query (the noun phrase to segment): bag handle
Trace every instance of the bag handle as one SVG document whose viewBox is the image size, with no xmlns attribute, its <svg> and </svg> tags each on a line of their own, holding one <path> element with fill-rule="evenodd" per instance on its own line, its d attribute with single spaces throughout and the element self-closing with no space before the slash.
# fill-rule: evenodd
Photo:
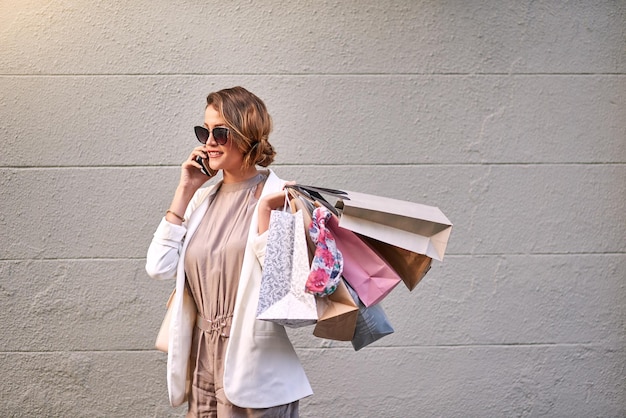
<svg viewBox="0 0 626 418">
<path fill-rule="evenodd" d="M 296 184 L 292 186 L 302 189 L 319 193 L 329 194 L 334 196 L 348 199 L 347 198 L 348 193 L 344 191 L 338 189 L 334 189 L 315 186 Z"/>
<path fill-rule="evenodd" d="M 307 186 L 296 184 L 294 185 L 286 185 L 285 188 L 291 189 L 300 196 L 317 206 L 322 205 L 334 214 L 338 216 L 339 214 L 337 208 L 332 205 L 320 194 L 323 193 L 331 195 L 341 199 L 348 199 L 347 193 L 340 190 L 332 189 L 320 188 L 313 186 Z"/>
<path fill-rule="evenodd" d="M 284 201 L 283 212 L 286 212 L 288 207 L 291 209 L 291 206 L 289 200 L 289 196 L 288 191 L 285 187 L 284 192 L 285 197 Z"/>
<path fill-rule="evenodd" d="M 284 199 L 284 204 L 282 210 L 284 212 L 289 212 L 294 213 L 298 210 L 297 209 L 292 203 L 290 197 L 291 191 L 285 186 L 284 190 L 283 188 L 285 198 Z"/>
</svg>

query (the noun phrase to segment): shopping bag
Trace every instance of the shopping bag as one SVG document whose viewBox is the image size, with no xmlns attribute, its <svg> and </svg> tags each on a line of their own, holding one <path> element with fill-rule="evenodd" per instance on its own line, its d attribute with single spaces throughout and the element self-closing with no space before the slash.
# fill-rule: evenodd
<svg viewBox="0 0 626 418">
<path fill-rule="evenodd" d="M 364 241 L 378 253 L 398 274 L 408 289 L 412 291 L 431 268 L 432 258 L 424 255 L 408 251 L 408 250 L 382 242 L 372 238 L 357 234 Z"/>
<path fill-rule="evenodd" d="M 336 217 L 332 216 L 328 222 L 328 227 L 333 233 L 336 239 L 336 243 L 343 256 L 343 277 L 358 294 L 362 302 L 367 306 L 378 303 L 402 281 L 399 275 L 371 248 L 353 232 L 340 227 Z"/>
<path fill-rule="evenodd" d="M 354 335 L 351 342 L 356 352 L 357 351 L 389 334 L 393 333 L 394 331 L 380 303 L 367 307 L 360 301 L 356 292 L 348 285 L 348 289 L 355 302 L 359 308 Z"/>
<path fill-rule="evenodd" d="M 441 261 L 443 259 L 452 228 L 452 224 L 444 214 L 436 207 L 355 192 L 347 192 L 347 198 L 338 200 L 337 204 L 341 212 L 339 226 L 389 244 Z"/>
<path fill-rule="evenodd" d="M 273 210 L 270 215 L 270 219 L 265 258 L 260 286 L 259 301 L 257 309 L 257 319 L 272 321 L 281 325 L 291 327 L 299 327 L 311 325 L 317 322 L 317 312 L 314 296 L 305 292 L 304 286 L 309 273 L 309 265 L 303 217 L 302 211 L 291 212 L 287 211 Z"/>
<path fill-rule="evenodd" d="M 311 224 L 312 220 L 312 212 L 314 208 L 311 203 L 301 199 L 297 196 L 293 196 L 290 201 L 290 205 L 292 209 L 292 213 L 298 212 L 298 210 L 302 211 L 305 229 Z M 308 233 L 305 233 L 309 259 L 309 266 L 313 260 L 316 247 L 315 243 L 312 240 Z"/>
<path fill-rule="evenodd" d="M 184 286 L 180 316 L 179 321 L 172 321 L 174 314 L 174 307 L 175 289 L 171 294 L 167 303 L 167 311 L 156 339 L 155 345 L 158 350 L 168 353 L 168 388 L 170 404 L 174 406 L 178 406 L 185 402 L 190 392 L 193 373 L 189 359 L 189 352 L 193 337 L 197 314 L 195 302 L 188 288 Z M 169 353 L 170 341 L 173 345 L 173 351 Z"/>
<path fill-rule="evenodd" d="M 155 343 L 155 348 L 160 351 L 167 353 L 168 352 L 169 332 L 169 328 L 171 320 L 172 312 L 172 304 L 175 294 L 175 290 L 173 290 L 170 295 L 166 304 L 167 310 L 159 330 Z"/>
<path fill-rule="evenodd" d="M 333 216 L 329 210 L 323 207 L 319 207 L 314 209 L 311 222 L 308 229 L 308 234 L 312 239 L 316 247 L 311 265 L 310 273 L 305 286 L 306 291 L 316 296 L 326 296 L 331 294 L 335 291 L 338 284 L 342 279 L 341 276 L 343 269 L 343 257 L 341 252 L 337 247 L 336 240 L 327 225 L 328 220 Z"/>
<path fill-rule="evenodd" d="M 315 297 L 319 319 L 314 329 L 313 333 L 316 337 L 342 341 L 351 341 L 354 336 L 358 312 L 358 308 L 350 294 L 343 279 L 338 285 L 334 293 L 324 297 Z"/>
<path fill-rule="evenodd" d="M 332 206 L 321 194 L 330 195 L 337 199 L 335 204 L 340 226 L 360 234 L 431 258 L 439 261 L 443 259 L 452 228 L 452 224 L 439 208 L 432 206 L 367 194 L 349 191 L 301 185 L 289 185 L 299 193 L 326 206 Z"/>
<path fill-rule="evenodd" d="M 317 296 L 326 296 L 334 292 L 338 283 L 341 279 L 341 275 L 343 268 L 343 258 L 341 253 L 337 248 L 334 237 L 326 225 L 328 218 L 332 216 L 332 212 L 320 205 L 315 205 L 314 201 L 305 198 L 297 193 L 292 189 L 288 190 L 292 198 L 290 202 L 292 207 L 302 210 L 307 230 L 306 238 L 309 251 L 309 259 L 311 267 L 309 276 L 305 286 L 307 292 Z"/>
<path fill-rule="evenodd" d="M 173 290 L 168 299 L 166 305 L 167 309 L 166 314 L 163 320 L 155 342 L 155 348 L 160 351 L 167 353 L 168 351 L 169 335 L 171 319 L 173 308 L 172 304 L 176 291 Z M 189 328 L 185 334 L 190 338 L 193 332 L 193 328 L 195 324 L 197 313 L 195 302 L 186 285 L 184 289 L 182 304 L 184 322 L 183 326 Z"/>
</svg>

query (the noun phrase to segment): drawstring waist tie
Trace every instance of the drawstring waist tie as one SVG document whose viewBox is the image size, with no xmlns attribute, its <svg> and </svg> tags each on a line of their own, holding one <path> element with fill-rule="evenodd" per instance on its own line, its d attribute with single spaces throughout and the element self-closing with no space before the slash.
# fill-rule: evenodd
<svg viewBox="0 0 626 418">
<path fill-rule="evenodd" d="M 232 321 L 233 314 L 229 315 L 219 315 L 211 320 L 205 318 L 197 314 L 196 323 L 196 327 L 206 332 L 211 333 L 218 333 L 225 338 L 230 336 L 230 332 Z"/>
</svg>

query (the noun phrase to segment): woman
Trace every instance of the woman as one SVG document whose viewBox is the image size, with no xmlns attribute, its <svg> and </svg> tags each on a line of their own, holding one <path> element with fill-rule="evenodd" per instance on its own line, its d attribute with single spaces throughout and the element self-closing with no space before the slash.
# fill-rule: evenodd
<svg viewBox="0 0 626 418">
<path fill-rule="evenodd" d="M 273 124 L 264 104 L 258 97 L 240 86 L 208 94 L 203 127 L 196 127 L 196 134 L 203 145 L 194 149 L 182 165 L 180 181 L 168 210 L 155 233 L 147 255 L 146 270 L 151 277 L 161 279 L 176 278 L 176 293 L 172 322 L 180 321 L 183 292 L 187 285 L 196 304 L 198 316 L 190 348 L 184 339 L 171 335 L 168 353 L 168 387 L 172 404 L 180 404 L 184 399 L 175 393 L 176 382 L 184 381 L 187 362 L 193 371 L 191 389 L 188 394 L 189 416 L 248 417 L 298 417 L 298 399 L 311 395 L 312 391 L 304 371 L 283 327 L 267 321 L 256 320 L 260 280 L 271 209 L 283 206 L 285 182 L 268 169 L 259 170 L 256 166 L 267 167 L 273 162 L 275 151 L 267 139 Z M 222 170 L 222 181 L 212 187 L 199 188 L 207 179 L 199 162 L 208 162 L 211 174 Z"/>
</svg>

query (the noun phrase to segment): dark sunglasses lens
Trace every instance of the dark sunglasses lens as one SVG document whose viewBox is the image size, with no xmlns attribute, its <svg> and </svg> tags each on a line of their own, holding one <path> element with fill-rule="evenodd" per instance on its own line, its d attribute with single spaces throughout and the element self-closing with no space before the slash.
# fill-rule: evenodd
<svg viewBox="0 0 626 418">
<path fill-rule="evenodd" d="M 226 128 L 214 128 L 212 132 L 215 140 L 219 145 L 225 145 L 228 139 L 228 129 Z"/>
<path fill-rule="evenodd" d="M 206 144 L 207 141 L 209 136 L 209 132 L 206 128 L 199 126 L 195 126 L 194 128 L 197 139 L 203 144 Z"/>
</svg>

